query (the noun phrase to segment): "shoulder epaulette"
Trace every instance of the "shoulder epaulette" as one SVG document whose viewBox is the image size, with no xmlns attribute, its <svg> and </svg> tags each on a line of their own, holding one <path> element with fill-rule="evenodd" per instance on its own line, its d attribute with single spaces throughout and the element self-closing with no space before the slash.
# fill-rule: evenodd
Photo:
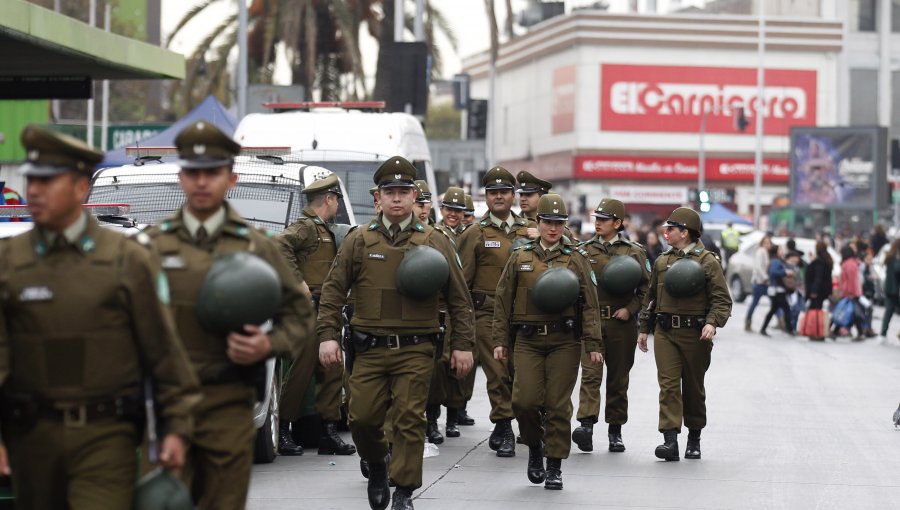
<svg viewBox="0 0 900 510">
<path fill-rule="evenodd" d="M 583 256 L 587 258 L 591 257 L 590 256 L 588 252 L 580 247 L 580 245 L 575 247 L 575 250 Z"/>
<path fill-rule="evenodd" d="M 152 243 L 152 237 L 146 232 L 142 231 L 129 235 L 128 237 L 144 247 L 150 247 Z"/>
</svg>

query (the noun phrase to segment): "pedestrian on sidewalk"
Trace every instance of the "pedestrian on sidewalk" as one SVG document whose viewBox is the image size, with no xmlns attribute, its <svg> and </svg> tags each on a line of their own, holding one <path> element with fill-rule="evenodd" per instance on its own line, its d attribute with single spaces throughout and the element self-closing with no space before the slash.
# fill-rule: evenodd
<svg viewBox="0 0 900 510">
<path fill-rule="evenodd" d="M 754 253 L 754 259 L 752 267 L 751 283 L 752 287 L 752 300 L 747 312 L 745 320 L 745 332 L 752 332 L 752 316 L 762 296 L 767 294 L 768 285 L 769 251 L 772 245 L 771 238 L 767 235 L 760 240 L 759 244 Z"/>
<path fill-rule="evenodd" d="M 833 261 L 828 251 L 828 247 L 825 241 L 818 240 L 815 247 L 815 257 L 808 266 L 804 278 L 804 284 L 807 297 L 809 301 L 808 308 L 809 313 L 822 310 L 824 301 L 829 298 L 832 292 L 832 279 Z M 824 341 L 824 336 L 809 336 L 812 341 Z M 827 324 L 821 329 L 823 335 Z M 821 317 L 821 314 L 816 314 Z"/>
<path fill-rule="evenodd" d="M 841 249 L 842 260 L 838 288 L 839 297 L 853 300 L 854 306 L 858 306 L 859 299 L 862 295 L 862 289 L 860 273 L 859 261 L 853 249 L 849 245 L 845 245 Z M 857 336 L 852 340 L 859 341 L 864 339 L 864 331 L 863 318 L 858 314 L 854 312 L 851 326 L 857 328 Z M 836 338 L 840 332 L 841 326 L 835 325 L 830 338 Z"/>
<path fill-rule="evenodd" d="M 891 319 L 895 311 L 900 305 L 900 239 L 895 239 L 892 243 L 884 258 L 885 278 L 883 285 L 885 297 L 885 309 L 880 332 L 880 335 L 882 339 L 886 336 Z"/>
<path fill-rule="evenodd" d="M 794 335 L 794 323 L 788 300 L 788 291 L 793 292 L 797 283 L 797 277 L 793 269 L 789 268 L 782 257 L 783 253 L 781 246 L 772 245 L 769 250 L 770 261 L 768 271 L 768 278 L 769 284 L 767 290 L 771 305 L 760 330 L 761 335 L 768 336 L 766 329 L 770 321 L 780 309 L 782 312 L 785 324 L 785 331 L 790 335 Z"/>
</svg>

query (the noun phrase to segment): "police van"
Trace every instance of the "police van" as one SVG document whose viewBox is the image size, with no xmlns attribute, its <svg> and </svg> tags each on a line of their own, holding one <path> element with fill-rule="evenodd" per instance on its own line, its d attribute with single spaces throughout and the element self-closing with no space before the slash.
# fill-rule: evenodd
<svg viewBox="0 0 900 510">
<path fill-rule="evenodd" d="M 373 175 L 379 165 L 391 157 L 399 155 L 410 161 L 418 170 L 417 178 L 426 181 L 432 190 L 437 189 L 427 140 L 420 122 L 410 114 L 384 112 L 384 102 L 369 101 L 365 102 L 345 102 L 265 103 L 274 113 L 250 114 L 241 119 L 233 138 L 244 146 L 262 146 L 271 145 L 290 147 L 290 156 L 306 164 L 325 167 L 337 174 L 346 185 L 352 207 L 360 223 L 369 222 L 375 214 L 372 198 L 368 191 L 373 185 Z"/>
</svg>

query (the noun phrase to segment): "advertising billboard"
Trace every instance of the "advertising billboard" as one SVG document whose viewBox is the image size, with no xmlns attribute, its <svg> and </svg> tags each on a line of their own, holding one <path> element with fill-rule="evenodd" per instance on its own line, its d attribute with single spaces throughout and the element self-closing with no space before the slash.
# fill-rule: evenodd
<svg viewBox="0 0 900 510">
<path fill-rule="evenodd" d="M 757 70 L 753 68 L 601 64 L 600 131 L 679 132 L 698 133 L 704 113 L 708 111 L 706 133 L 736 134 L 733 117 L 735 108 L 743 107 L 745 115 L 750 122 L 744 133 L 755 133 L 756 125 L 755 116 L 760 103 L 757 85 Z M 812 70 L 767 69 L 765 73 L 764 100 L 764 134 L 787 136 L 792 126 L 812 126 L 816 125 L 817 73 Z"/>
<path fill-rule="evenodd" d="M 886 188 L 887 174 L 886 160 L 887 150 L 887 132 L 885 128 L 875 127 L 836 127 L 832 128 L 796 128 L 791 130 L 791 172 L 790 187 L 791 205 L 795 208 L 833 208 L 871 210 L 885 206 L 887 194 Z"/>
<path fill-rule="evenodd" d="M 577 178 L 605 178 L 696 181 L 698 177 L 699 158 L 653 156 L 591 155 L 581 155 L 574 158 L 573 176 Z M 753 182 L 755 172 L 755 161 L 751 158 L 707 158 L 705 162 L 705 177 L 708 182 L 722 181 Z M 763 181 L 769 183 L 788 183 L 790 169 L 788 160 L 766 159 L 763 163 Z"/>
</svg>

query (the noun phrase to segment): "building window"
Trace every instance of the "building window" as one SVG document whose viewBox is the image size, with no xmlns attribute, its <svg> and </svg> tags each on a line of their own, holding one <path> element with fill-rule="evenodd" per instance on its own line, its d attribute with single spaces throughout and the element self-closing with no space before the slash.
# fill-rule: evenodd
<svg viewBox="0 0 900 510">
<path fill-rule="evenodd" d="M 900 0 L 892 0 L 891 11 L 891 28 L 892 32 L 896 33 L 900 33 Z"/>
<path fill-rule="evenodd" d="M 877 86 L 877 82 L 878 74 L 876 70 L 864 69 L 851 69 L 850 74 L 850 125 L 876 125 L 878 122 L 878 114 L 877 99 L 878 95 Z"/>
<path fill-rule="evenodd" d="M 851 31 L 866 32 L 872 32 L 876 31 L 877 11 L 877 0 L 849 0 L 849 9 L 850 27 Z"/>
</svg>

